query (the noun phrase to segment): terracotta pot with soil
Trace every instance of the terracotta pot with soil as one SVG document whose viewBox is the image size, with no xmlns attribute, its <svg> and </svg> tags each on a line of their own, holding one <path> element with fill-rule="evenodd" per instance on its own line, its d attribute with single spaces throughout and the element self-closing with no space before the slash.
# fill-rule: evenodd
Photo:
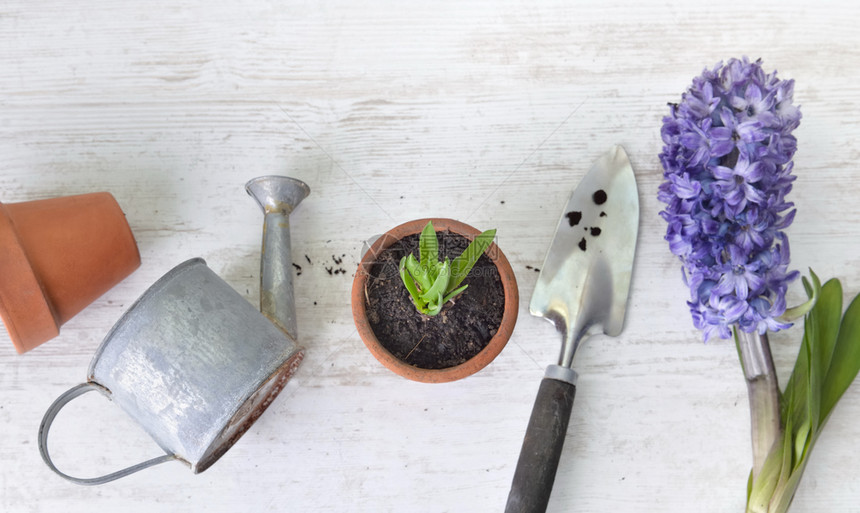
<svg viewBox="0 0 860 513">
<path fill-rule="evenodd" d="M 399 274 L 400 259 L 412 252 L 417 257 L 419 234 L 431 220 L 439 242 L 439 258 L 455 259 L 481 231 L 452 219 L 419 219 L 397 226 L 376 240 L 363 257 L 355 276 L 351 298 L 354 321 L 360 336 L 373 355 L 390 370 L 411 380 L 432 383 L 450 382 L 469 376 L 488 365 L 502 350 L 511 336 L 518 315 L 518 291 L 515 276 L 507 259 L 494 242 L 482 255 L 463 282 L 469 288 L 444 305 L 438 315 L 430 316 L 418 312 Z"/>
<path fill-rule="evenodd" d="M 140 266 L 140 257 L 134 238 L 123 213 L 113 196 L 106 192 L 95 193 L 0 205 L 0 315 L 17 351 L 23 353 L 58 335 L 60 326 Z"/>
</svg>

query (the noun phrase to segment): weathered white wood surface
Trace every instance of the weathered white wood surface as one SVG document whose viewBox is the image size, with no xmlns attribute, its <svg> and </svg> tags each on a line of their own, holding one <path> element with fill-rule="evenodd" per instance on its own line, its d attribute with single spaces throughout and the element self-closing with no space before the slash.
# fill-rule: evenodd
<svg viewBox="0 0 860 513">
<path fill-rule="evenodd" d="M 582 347 L 575 364 L 581 376 L 573 417 L 550 507 L 551 512 L 741 512 L 750 460 L 746 395 L 734 348 L 728 343 L 702 344 L 688 317 L 678 264 L 667 250 L 655 194 L 659 180 L 660 118 L 702 68 L 734 56 L 761 57 L 784 78 L 794 78 L 803 116 L 796 159 L 796 221 L 790 229 L 794 268 L 842 278 L 847 296 L 860 292 L 859 168 L 860 153 L 860 9 L 855 2 L 784 2 L 765 7 L 745 2 L 436 2 L 422 6 L 391 2 L 78 2 L 7 0 L 0 4 L 0 201 L 11 202 L 101 190 L 111 191 L 123 207 L 142 251 L 143 267 L 63 327 L 59 337 L 23 356 L 16 355 L 4 330 L 0 339 L 0 510 L 8 512 L 179 511 L 502 512 L 527 419 L 544 367 L 556 359 L 560 340 L 549 324 L 528 315 L 527 304 L 537 276 L 525 266 L 540 266 L 564 201 L 591 162 L 612 144 L 623 143 L 632 157 L 642 197 L 640 238 L 626 330 L 618 340 L 595 336 Z M 42 463 L 34 440 L 43 412 L 57 395 L 81 380 L 101 338 L 135 298 L 173 265 L 198 255 L 253 303 L 257 301 L 261 214 L 241 188 L 247 179 L 263 174 L 288 174 L 307 181 L 314 192 L 293 215 L 293 254 L 305 271 L 295 279 L 300 333 L 308 355 L 298 375 L 247 435 L 207 472 L 194 476 L 181 464 L 164 465 L 105 486 L 85 489 L 62 481 Z M 381 367 L 364 348 L 350 320 L 349 289 L 363 239 L 412 217 L 455 217 L 481 228 L 498 227 L 498 239 L 516 271 L 521 293 L 520 319 L 510 345 L 486 370 L 461 382 L 437 386 L 407 382 Z M 92 394 L 59 415 L 51 446 L 62 469 L 90 476 L 158 454 L 158 448 L 111 404 Z M 860 385 L 854 384 L 833 416 L 809 466 L 793 512 L 860 512 Z M 786 376 L 800 343 L 797 329 L 773 338 L 778 370 Z M 324 269 L 343 253 L 348 274 L 331 276 Z"/>
</svg>

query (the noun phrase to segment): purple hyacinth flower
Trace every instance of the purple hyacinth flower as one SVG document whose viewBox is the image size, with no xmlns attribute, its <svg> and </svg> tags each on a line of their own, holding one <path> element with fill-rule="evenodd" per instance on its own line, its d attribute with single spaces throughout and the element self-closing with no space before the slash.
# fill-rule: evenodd
<svg viewBox="0 0 860 513">
<path fill-rule="evenodd" d="M 763 119 L 770 122 L 775 114 L 771 111 L 774 103 L 775 90 L 768 91 L 763 95 L 760 86 L 753 82 L 742 89 L 743 96 L 733 96 L 729 97 L 730 105 L 738 112 L 742 119 Z"/>
<path fill-rule="evenodd" d="M 748 261 L 748 254 L 739 246 L 729 245 L 730 260 L 719 267 L 722 274 L 718 283 L 711 291 L 711 302 L 717 301 L 725 295 L 732 293 L 740 300 L 747 300 L 750 295 L 757 295 L 763 288 L 766 280 L 758 272 L 763 264 L 760 260 Z"/>
<path fill-rule="evenodd" d="M 766 200 L 764 192 L 754 184 L 761 180 L 764 172 L 764 165 L 760 162 L 752 162 L 742 157 L 732 169 L 721 165 L 713 166 L 712 173 L 718 180 L 715 186 L 719 188 L 729 214 L 736 216 L 743 212 L 749 202 L 760 204 Z"/>
<path fill-rule="evenodd" d="M 740 140 L 747 144 L 754 144 L 760 142 L 766 138 L 767 134 L 762 128 L 762 123 L 757 120 L 740 121 L 733 113 L 731 109 L 724 107 L 720 110 L 719 119 L 725 129 L 729 131 L 731 139 L 735 141 Z"/>
<path fill-rule="evenodd" d="M 672 252 L 680 258 L 684 269 L 684 281 L 690 289 L 689 305 L 694 325 L 702 330 L 706 340 L 714 336 L 728 338 L 734 325 L 747 332 L 785 329 L 788 325 L 778 319 L 784 312 L 787 284 L 798 277 L 797 271 L 788 271 L 788 240 L 783 231 L 794 220 L 793 204 L 785 199 L 794 181 L 792 159 L 797 147 L 792 131 L 799 125 L 801 113 L 793 103 L 794 81 L 779 80 L 775 73 L 765 74 L 760 62 L 743 58 L 721 63 L 697 76 L 678 104 L 670 104 L 669 115 L 664 118 L 661 133 L 664 146 L 659 158 L 664 169 L 664 182 L 659 186 L 658 199 L 667 205 L 660 215 L 667 223 L 666 239 Z"/>
<path fill-rule="evenodd" d="M 731 152 L 735 148 L 732 139 L 732 129 L 725 127 L 711 127 L 711 119 L 705 119 L 702 123 L 701 129 L 697 124 L 689 124 L 688 130 L 680 134 L 680 143 L 694 152 L 688 163 L 689 166 L 695 166 L 706 162 L 715 157 L 721 157 Z"/>
</svg>

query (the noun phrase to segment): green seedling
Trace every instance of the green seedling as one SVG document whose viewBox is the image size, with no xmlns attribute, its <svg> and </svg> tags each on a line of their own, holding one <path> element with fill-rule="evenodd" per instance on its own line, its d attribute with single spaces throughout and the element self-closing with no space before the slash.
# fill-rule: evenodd
<svg viewBox="0 0 860 513">
<path fill-rule="evenodd" d="M 439 261 L 439 247 L 437 237 L 431 221 L 422 230 L 419 239 L 419 259 L 411 253 L 401 259 L 399 269 L 402 280 L 411 297 L 416 308 L 422 314 L 434 316 L 440 312 L 444 304 L 466 290 L 468 285 L 459 286 L 480 257 L 492 243 L 496 233 L 495 229 L 486 231 L 476 236 L 463 253 L 451 261 L 447 258 L 443 261 Z"/>
</svg>

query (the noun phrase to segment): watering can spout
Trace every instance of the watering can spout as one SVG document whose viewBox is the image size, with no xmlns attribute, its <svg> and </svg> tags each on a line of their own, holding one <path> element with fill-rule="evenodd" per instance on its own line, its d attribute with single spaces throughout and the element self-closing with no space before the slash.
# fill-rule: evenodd
<svg viewBox="0 0 860 513">
<path fill-rule="evenodd" d="M 294 178 L 279 176 L 264 176 L 250 180 L 246 185 L 246 190 L 256 201 L 264 212 L 264 219 L 261 266 L 260 311 L 264 315 L 294 341 L 298 341 L 294 296 L 289 215 L 310 192 L 310 188 L 303 182 Z"/>
</svg>

